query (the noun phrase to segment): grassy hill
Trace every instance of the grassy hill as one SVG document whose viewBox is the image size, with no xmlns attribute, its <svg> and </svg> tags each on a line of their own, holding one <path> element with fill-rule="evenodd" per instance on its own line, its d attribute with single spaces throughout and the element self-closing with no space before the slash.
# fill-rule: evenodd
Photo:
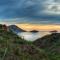
<svg viewBox="0 0 60 60">
<path fill-rule="evenodd" d="M 60 33 L 54 33 L 50 34 L 38 39 L 37 40 L 33 42 L 27 41 L 19 37 L 11 31 L 8 30 L 4 28 L 2 30 L 2 25 L 0 25 L 0 60 L 60 60 Z"/>
<path fill-rule="evenodd" d="M 44 51 L 45 49 L 46 54 L 48 54 L 50 60 L 60 60 L 60 33 L 52 33 L 54 34 L 47 35 L 41 38 L 40 38 L 33 42 L 34 45 L 41 49 L 41 47 Z"/>
<path fill-rule="evenodd" d="M 4 30 L 0 27 L 0 60 L 49 60 L 47 55 L 44 51 L 44 50 L 41 49 L 32 44 L 32 42 L 27 42 L 26 40 L 22 39 L 12 32 Z"/>
</svg>

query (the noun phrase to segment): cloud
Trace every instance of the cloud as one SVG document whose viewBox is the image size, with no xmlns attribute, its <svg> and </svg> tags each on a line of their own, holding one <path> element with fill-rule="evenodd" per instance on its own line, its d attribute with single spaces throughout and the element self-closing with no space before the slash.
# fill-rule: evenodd
<svg viewBox="0 0 60 60">
<path fill-rule="evenodd" d="M 27 18 L 29 22 L 32 17 L 32 20 L 34 20 L 33 16 L 37 16 L 37 12 L 39 11 L 39 5 L 41 4 L 37 4 L 41 2 L 38 0 L 1 0 L 0 3 L 0 21 L 7 21 L 8 22 L 9 20 L 9 23 L 11 18 L 12 22 L 13 22 L 13 21 L 17 23 L 18 19 L 16 20 L 13 19 L 18 18 L 19 18 L 19 22 L 21 22 L 22 21 L 23 23 L 27 21 Z M 24 18 L 26 20 L 23 20 Z M 21 20 L 22 17 L 23 19 Z"/>
<path fill-rule="evenodd" d="M 3 18 L 13 18 L 18 17 L 16 18 L 28 16 L 27 17 L 34 15 L 36 11 L 36 2 L 34 2 L 30 0 L 4 0 L 6 1 L 3 0 L 1 1 L 0 2 L 0 17 Z"/>
<path fill-rule="evenodd" d="M 9 22 L 9 23 L 43 23 L 43 24 L 45 23 L 46 24 L 46 23 L 49 24 L 49 23 L 56 23 L 57 22 L 58 24 L 59 20 L 60 20 L 60 0 L 2 0 L 0 1 L 0 20 L 1 22 L 7 22 L 8 23 Z M 56 21 L 56 20 L 58 20 Z M 58 22 L 57 21 L 58 21 Z"/>
<path fill-rule="evenodd" d="M 45 2 L 45 7 L 44 5 L 45 9 L 44 12 L 50 14 L 55 14 L 60 15 L 60 1 L 58 0 L 49 0 Z"/>
</svg>

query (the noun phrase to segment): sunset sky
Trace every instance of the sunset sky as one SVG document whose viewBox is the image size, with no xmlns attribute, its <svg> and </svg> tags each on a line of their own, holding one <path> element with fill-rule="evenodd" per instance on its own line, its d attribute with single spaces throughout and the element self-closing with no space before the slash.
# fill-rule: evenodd
<svg viewBox="0 0 60 60">
<path fill-rule="evenodd" d="M 56 29 L 60 30 L 60 0 L 1 0 L 0 3 L 0 23 L 7 24 L 20 24 L 19 27 L 21 27 L 25 29 L 36 29 L 41 30 L 39 29 L 45 30 Z"/>
<path fill-rule="evenodd" d="M 33 30 L 44 31 L 50 31 L 55 30 L 60 31 L 60 25 L 44 25 L 40 24 L 42 25 L 38 24 L 37 25 L 35 24 L 16 24 L 17 26 L 25 30 L 29 31 Z"/>
</svg>

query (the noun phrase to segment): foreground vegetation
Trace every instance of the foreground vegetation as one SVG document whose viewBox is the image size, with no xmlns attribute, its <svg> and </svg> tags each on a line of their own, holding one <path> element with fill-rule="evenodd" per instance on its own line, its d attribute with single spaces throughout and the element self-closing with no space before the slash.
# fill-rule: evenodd
<svg viewBox="0 0 60 60">
<path fill-rule="evenodd" d="M 44 36 L 45 37 L 40 38 L 35 41 L 34 42 L 33 44 L 39 48 L 44 50 L 48 56 L 49 58 L 49 60 L 60 60 L 60 33 L 52 33 L 52 34 Z"/>
<path fill-rule="evenodd" d="M 33 42 L 27 41 L 19 37 L 11 31 L 8 30 L 8 32 L 6 28 L 5 30 L 1 28 L 1 24 L 0 26 L 0 60 L 60 60 L 60 33 L 54 33 L 50 35 L 47 35 L 41 38 L 40 38 Z"/>
<path fill-rule="evenodd" d="M 12 32 L 3 30 L 1 28 L 0 33 L 0 60 L 48 60 L 48 58 L 45 52 L 41 49 L 35 47 L 32 43 L 33 42 L 27 42 L 26 40 L 22 39 Z"/>
</svg>

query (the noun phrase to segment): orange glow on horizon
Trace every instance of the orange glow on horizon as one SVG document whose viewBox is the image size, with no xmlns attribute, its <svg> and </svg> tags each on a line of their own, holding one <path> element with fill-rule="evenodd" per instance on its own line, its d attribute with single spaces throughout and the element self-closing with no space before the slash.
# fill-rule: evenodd
<svg viewBox="0 0 60 60">
<path fill-rule="evenodd" d="M 58 30 L 59 32 L 60 28 L 60 25 L 47 25 L 35 24 L 16 24 L 18 27 L 28 31 L 32 30 L 45 31 Z"/>
</svg>

